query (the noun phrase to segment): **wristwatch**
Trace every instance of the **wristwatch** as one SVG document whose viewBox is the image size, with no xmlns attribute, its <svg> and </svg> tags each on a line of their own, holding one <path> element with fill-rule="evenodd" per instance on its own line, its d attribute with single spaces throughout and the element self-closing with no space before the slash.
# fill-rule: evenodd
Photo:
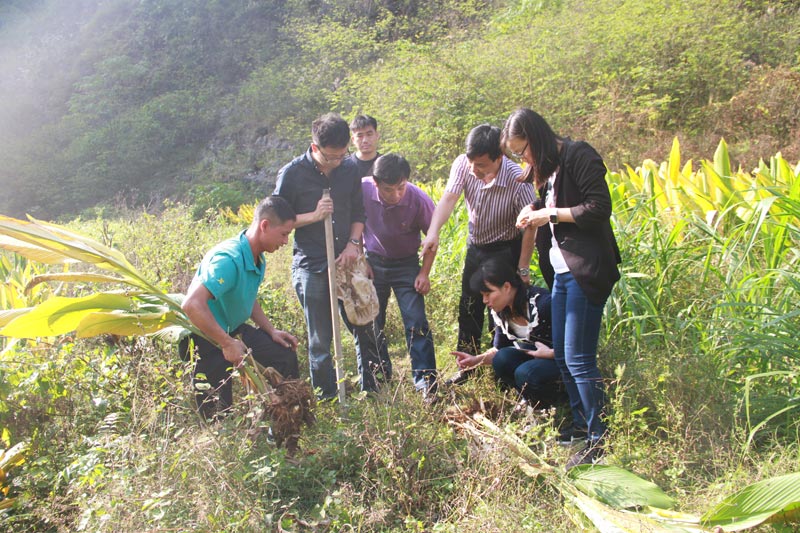
<svg viewBox="0 0 800 533">
<path fill-rule="evenodd" d="M 518 268 L 517 270 L 518 274 L 522 277 L 527 276 L 531 273 L 530 272 L 529 268 Z"/>
<path fill-rule="evenodd" d="M 551 214 L 549 217 L 549 222 L 554 225 L 559 223 L 557 212 L 555 214 Z"/>
<path fill-rule="evenodd" d="M 361 241 L 357 239 L 349 239 L 349 242 L 357 246 L 359 246 L 361 245 Z"/>
</svg>

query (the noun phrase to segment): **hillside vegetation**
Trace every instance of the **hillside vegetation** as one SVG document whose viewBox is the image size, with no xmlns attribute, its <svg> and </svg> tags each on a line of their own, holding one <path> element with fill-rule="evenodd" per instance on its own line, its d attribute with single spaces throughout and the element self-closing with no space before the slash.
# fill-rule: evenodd
<svg viewBox="0 0 800 533">
<path fill-rule="evenodd" d="M 101 290 L 134 300 L 139 293 L 126 285 L 91 282 L 80 266 L 44 265 L 17 254 L 31 251 L 0 238 L 0 328 L 62 330 L 62 334 L 33 339 L 0 338 L 0 456 L 13 445 L 24 462 L 0 463 L 0 529 L 21 533 L 89 531 L 308 532 L 569 532 L 595 525 L 600 531 L 709 532 L 718 524 L 731 531 L 749 528 L 771 515 L 778 523 L 757 527 L 762 532 L 796 530 L 800 485 L 799 363 L 800 166 L 775 156 L 752 172 L 732 171 L 724 144 L 700 165 L 684 159 L 676 142 L 667 161 L 607 174 L 615 210 L 612 219 L 624 259 L 621 278 L 607 304 L 598 360 L 608 389 L 609 466 L 624 469 L 663 488 L 662 512 L 642 507 L 638 484 L 624 514 L 577 496 L 562 467 L 572 450 L 554 444 L 557 427 L 568 415 L 566 405 L 548 413 L 515 408 L 516 397 L 499 389 L 488 371 L 458 388 L 443 388 L 441 402 L 427 406 L 413 390 L 400 313 L 392 303 L 387 323 L 396 378 L 376 397 L 350 392 L 345 410 L 330 401 L 316 406 L 317 423 L 300 434 L 300 451 L 291 457 L 260 433 L 252 433 L 255 401 L 235 383 L 235 414 L 219 423 L 203 426 L 195 410 L 190 383 L 191 363 L 178 359 L 175 346 L 156 337 L 80 337 L 83 323 L 92 319 L 78 305 L 71 308 L 84 320 L 73 334 L 68 312 L 15 327 L 43 305 L 67 305 L 53 297 L 87 297 Z M 249 217 L 224 210 L 194 221 L 187 206 L 169 203 L 158 216 L 133 209 L 118 216 L 74 220 L 68 227 L 120 250 L 155 286 L 169 293 L 185 291 L 196 263 L 208 247 L 246 226 Z M 450 351 L 456 343 L 457 282 L 463 260 L 467 220 L 462 209 L 444 228 L 427 304 L 441 374 L 447 377 L 456 369 Z M 261 304 L 276 326 L 298 334 L 301 376 L 308 377 L 304 318 L 290 282 L 290 248 L 268 256 L 267 277 L 260 291 Z M 792 475 L 792 482 L 739 506 L 724 499 L 749 484 Z M 159 321 L 151 298 L 125 311 L 141 313 L 139 327 Z M 737 516 L 780 496 L 784 501 L 750 523 Z M 351 378 L 357 373 L 351 336 L 344 335 L 345 367 Z M 422 185 L 438 199 L 442 184 Z M 684 521 L 667 529 L 661 520 L 671 517 Z"/>
<path fill-rule="evenodd" d="M 779 150 L 790 160 L 800 157 L 800 7 L 787 0 L 699 0 L 691 3 L 648 0 L 447 0 L 229 1 L 183 0 L 70 0 L 14 1 L 0 5 L 0 186 L 0 212 L 20 216 L 27 213 L 43 218 L 72 215 L 92 207 L 146 206 L 159 210 L 165 197 L 190 202 L 200 214 L 206 207 L 233 206 L 271 190 L 277 168 L 306 147 L 311 119 L 333 109 L 349 117 L 361 111 L 379 118 L 385 148 L 406 153 L 423 182 L 442 178 L 470 128 L 485 121 L 500 124 L 512 109 L 522 104 L 539 110 L 561 133 L 593 142 L 613 169 L 649 158 L 664 159 L 674 135 L 680 138 L 687 157 L 705 157 L 724 136 L 735 162 L 750 168 Z"/>
</svg>

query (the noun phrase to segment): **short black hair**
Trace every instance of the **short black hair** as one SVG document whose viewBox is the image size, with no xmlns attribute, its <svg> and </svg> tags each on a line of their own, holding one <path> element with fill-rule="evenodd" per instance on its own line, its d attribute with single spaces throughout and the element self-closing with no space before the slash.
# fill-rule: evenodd
<svg viewBox="0 0 800 533">
<path fill-rule="evenodd" d="M 493 161 L 497 160 L 502 154 L 501 143 L 500 145 L 501 130 L 497 127 L 486 124 L 482 124 L 472 129 L 468 135 L 466 142 L 466 154 L 468 159 L 472 160 L 485 154 Z"/>
<path fill-rule="evenodd" d="M 398 154 L 390 153 L 378 157 L 373 166 L 373 177 L 376 182 L 391 185 L 397 184 L 409 178 L 411 171 L 410 165 L 404 157 Z"/>
<path fill-rule="evenodd" d="M 342 148 L 348 146 L 350 139 L 350 132 L 346 122 L 341 116 L 335 113 L 328 113 L 315 120 L 312 124 L 312 141 L 316 146 L 321 147 Z"/>
<path fill-rule="evenodd" d="M 349 129 L 352 131 L 365 128 L 370 127 L 370 126 L 377 131 L 378 125 L 377 120 L 371 116 L 367 115 L 358 115 L 350 122 Z"/>
<path fill-rule="evenodd" d="M 272 224 L 281 225 L 289 221 L 296 221 L 296 213 L 289 203 L 282 197 L 274 195 L 266 197 L 260 202 L 255 210 L 253 223 L 256 223 L 264 219 L 269 219 Z"/>
</svg>

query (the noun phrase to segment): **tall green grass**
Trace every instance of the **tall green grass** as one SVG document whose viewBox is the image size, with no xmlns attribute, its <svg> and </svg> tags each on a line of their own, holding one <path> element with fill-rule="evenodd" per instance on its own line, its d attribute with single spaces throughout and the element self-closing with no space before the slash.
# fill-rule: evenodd
<svg viewBox="0 0 800 533">
<path fill-rule="evenodd" d="M 248 414 L 242 402 L 233 418 L 213 426 L 202 426 L 193 412 L 188 365 L 177 358 L 173 346 L 148 339 L 47 339 L 22 341 L 6 347 L 0 356 L 0 440 L 31 442 L 28 462 L 14 469 L 9 494 L 18 496 L 13 509 L 0 516 L 0 523 L 15 531 L 295 531 L 571 531 L 575 527 L 563 510 L 557 491 L 520 473 L 517 460 L 499 444 L 488 444 L 446 423 L 446 412 L 482 406 L 502 428 L 521 436 L 543 459 L 560 466 L 570 452 L 550 444 L 561 414 L 513 413 L 513 398 L 498 390 L 487 372 L 427 409 L 412 389 L 399 312 L 392 303 L 389 316 L 390 350 L 397 364 L 396 381 L 375 399 L 354 395 L 346 413 L 327 403 L 317 409 L 318 424 L 303 433 L 300 456 L 291 459 L 262 439 L 251 441 L 244 432 Z M 799 349 L 800 171 L 776 156 L 753 172 L 733 171 L 719 150 L 715 161 L 683 164 L 675 147 L 670 161 L 607 174 L 614 204 L 613 224 L 623 253 L 622 277 L 608 302 L 599 360 L 609 386 L 610 462 L 655 482 L 677 500 L 680 509 L 701 512 L 742 484 L 798 470 Z M 115 220 L 74 221 L 72 227 L 119 249 L 163 287 L 183 288 L 206 248 L 249 223 L 223 216 L 194 221 L 185 206 L 169 205 L 159 214 L 130 213 Z M 465 210 L 459 206 L 443 232 L 427 304 L 436 339 L 438 362 L 444 374 L 456 369 L 448 353 L 455 344 L 455 320 L 467 226 Z M 305 343 L 304 320 L 289 280 L 291 250 L 287 247 L 268 257 L 267 278 L 260 291 L 266 312 L 277 326 L 295 332 Z M 6 302 L 24 296 L 25 279 L 43 270 L 2 255 Z M 347 369 L 355 374 L 354 348 L 346 343 Z M 442 183 L 428 187 L 434 199 L 441 194 Z M 305 346 L 300 347 L 301 369 L 307 367 Z"/>
</svg>

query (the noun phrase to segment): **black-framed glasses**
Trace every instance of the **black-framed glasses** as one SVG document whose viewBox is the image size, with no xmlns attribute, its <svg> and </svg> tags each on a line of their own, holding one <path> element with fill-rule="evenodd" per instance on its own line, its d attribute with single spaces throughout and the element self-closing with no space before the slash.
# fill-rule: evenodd
<svg viewBox="0 0 800 533">
<path fill-rule="evenodd" d="M 516 159 L 521 160 L 524 156 L 525 151 L 527 150 L 529 146 L 529 142 L 526 142 L 526 144 L 524 148 L 519 152 L 511 152 L 511 156 Z"/>
<path fill-rule="evenodd" d="M 349 149 L 343 154 L 339 156 L 329 156 L 324 153 L 320 147 L 317 147 L 317 150 L 325 162 L 329 163 L 341 161 L 348 157 L 351 153 Z"/>
</svg>

